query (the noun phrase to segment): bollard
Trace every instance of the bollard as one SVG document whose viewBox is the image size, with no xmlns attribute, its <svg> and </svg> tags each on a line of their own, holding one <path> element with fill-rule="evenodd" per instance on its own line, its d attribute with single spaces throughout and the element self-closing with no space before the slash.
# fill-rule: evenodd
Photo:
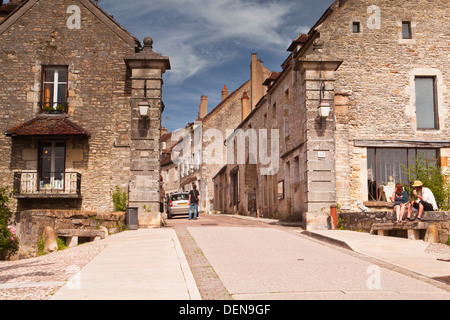
<svg viewBox="0 0 450 320">
<path fill-rule="evenodd" d="M 333 224 L 333 228 L 335 231 L 338 227 L 337 211 L 337 207 L 336 205 L 332 205 L 330 208 L 331 215 Z"/>
</svg>

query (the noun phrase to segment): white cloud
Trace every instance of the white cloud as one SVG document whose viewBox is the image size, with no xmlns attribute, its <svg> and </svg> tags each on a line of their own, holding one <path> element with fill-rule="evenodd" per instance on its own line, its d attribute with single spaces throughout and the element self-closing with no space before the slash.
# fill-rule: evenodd
<svg viewBox="0 0 450 320">
<path fill-rule="evenodd" d="M 279 30 L 284 20 L 283 17 L 289 13 L 294 2 L 290 1 L 286 2 L 246 0 L 167 0 L 161 1 L 136 0 L 130 1 L 99 2 L 109 12 L 116 12 L 120 14 L 120 22 L 126 26 L 128 30 L 141 39 L 149 35 L 154 38 L 154 50 L 170 56 L 172 69 L 167 77 L 167 81 L 178 83 L 218 63 L 225 63 L 235 57 L 238 47 L 244 47 L 250 50 L 263 46 L 269 48 L 284 48 L 292 39 L 282 35 Z"/>
</svg>

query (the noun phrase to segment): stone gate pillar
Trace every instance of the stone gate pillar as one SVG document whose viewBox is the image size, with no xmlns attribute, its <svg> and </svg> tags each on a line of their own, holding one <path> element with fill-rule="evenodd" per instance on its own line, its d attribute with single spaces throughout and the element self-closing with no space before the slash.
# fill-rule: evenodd
<svg viewBox="0 0 450 320">
<path fill-rule="evenodd" d="M 129 200 L 129 207 L 138 207 L 139 227 L 151 227 L 155 225 L 159 218 L 160 188 L 160 136 L 162 105 L 162 87 L 163 83 L 162 76 L 166 70 L 170 70 L 170 63 L 168 58 L 152 50 L 153 40 L 148 36 L 144 41 L 144 48 L 139 52 L 125 58 L 126 63 L 131 70 L 131 134 Z M 141 115 L 139 106 L 148 106 L 148 114 Z"/>
<path fill-rule="evenodd" d="M 303 214 L 303 221 L 306 229 L 327 229 L 330 224 L 328 220 L 330 216 L 330 206 L 336 204 L 336 177 L 335 154 L 335 133 L 336 125 L 334 111 L 334 74 L 342 62 L 336 61 L 299 61 L 298 67 L 303 79 L 303 90 L 305 94 L 305 115 L 306 121 L 304 127 L 306 146 L 304 157 L 306 163 L 305 167 L 306 187 L 306 201 Z M 329 116 L 325 118 L 320 117 L 318 107 L 322 101 L 330 104 L 331 108 Z"/>
</svg>

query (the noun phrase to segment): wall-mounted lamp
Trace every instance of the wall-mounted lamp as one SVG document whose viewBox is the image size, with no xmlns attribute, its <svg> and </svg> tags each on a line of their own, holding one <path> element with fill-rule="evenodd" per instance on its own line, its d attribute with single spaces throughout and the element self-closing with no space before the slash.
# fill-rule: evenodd
<svg viewBox="0 0 450 320">
<path fill-rule="evenodd" d="M 150 107 L 148 101 L 142 101 L 140 102 L 139 103 L 139 113 L 141 117 L 146 118 L 149 116 L 149 109 Z"/>
<path fill-rule="evenodd" d="M 326 118 L 329 116 L 330 112 L 330 103 L 324 100 L 325 92 L 325 84 L 322 80 L 320 91 L 320 102 L 318 107 L 319 111 L 319 116 L 322 118 Z"/>
<path fill-rule="evenodd" d="M 318 110 L 319 108 L 319 116 L 322 118 L 327 118 L 329 116 L 330 112 L 330 104 L 327 102 L 322 100 L 319 105 Z"/>
</svg>

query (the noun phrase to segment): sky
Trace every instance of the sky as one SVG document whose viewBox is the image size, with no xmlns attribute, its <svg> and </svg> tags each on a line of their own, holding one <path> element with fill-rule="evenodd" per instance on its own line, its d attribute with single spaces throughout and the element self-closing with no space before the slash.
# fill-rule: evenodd
<svg viewBox="0 0 450 320">
<path fill-rule="evenodd" d="M 289 55 L 287 48 L 300 33 L 307 33 L 331 4 L 333 0 L 166 0 L 133 0 L 129 1 L 111 0 L 101 0 L 97 3 L 119 23 L 143 43 L 143 39 L 148 36 L 153 37 L 153 51 L 169 57 L 172 68 L 164 73 L 163 100 L 166 109 L 162 115 L 162 124 L 169 132 L 183 128 L 189 123 L 197 119 L 201 96 L 208 95 L 208 113 L 221 102 L 221 90 L 226 86 L 231 94 L 250 78 L 250 70 L 251 54 L 256 52 L 266 68 L 272 71 L 281 71 L 281 65 Z"/>
</svg>

